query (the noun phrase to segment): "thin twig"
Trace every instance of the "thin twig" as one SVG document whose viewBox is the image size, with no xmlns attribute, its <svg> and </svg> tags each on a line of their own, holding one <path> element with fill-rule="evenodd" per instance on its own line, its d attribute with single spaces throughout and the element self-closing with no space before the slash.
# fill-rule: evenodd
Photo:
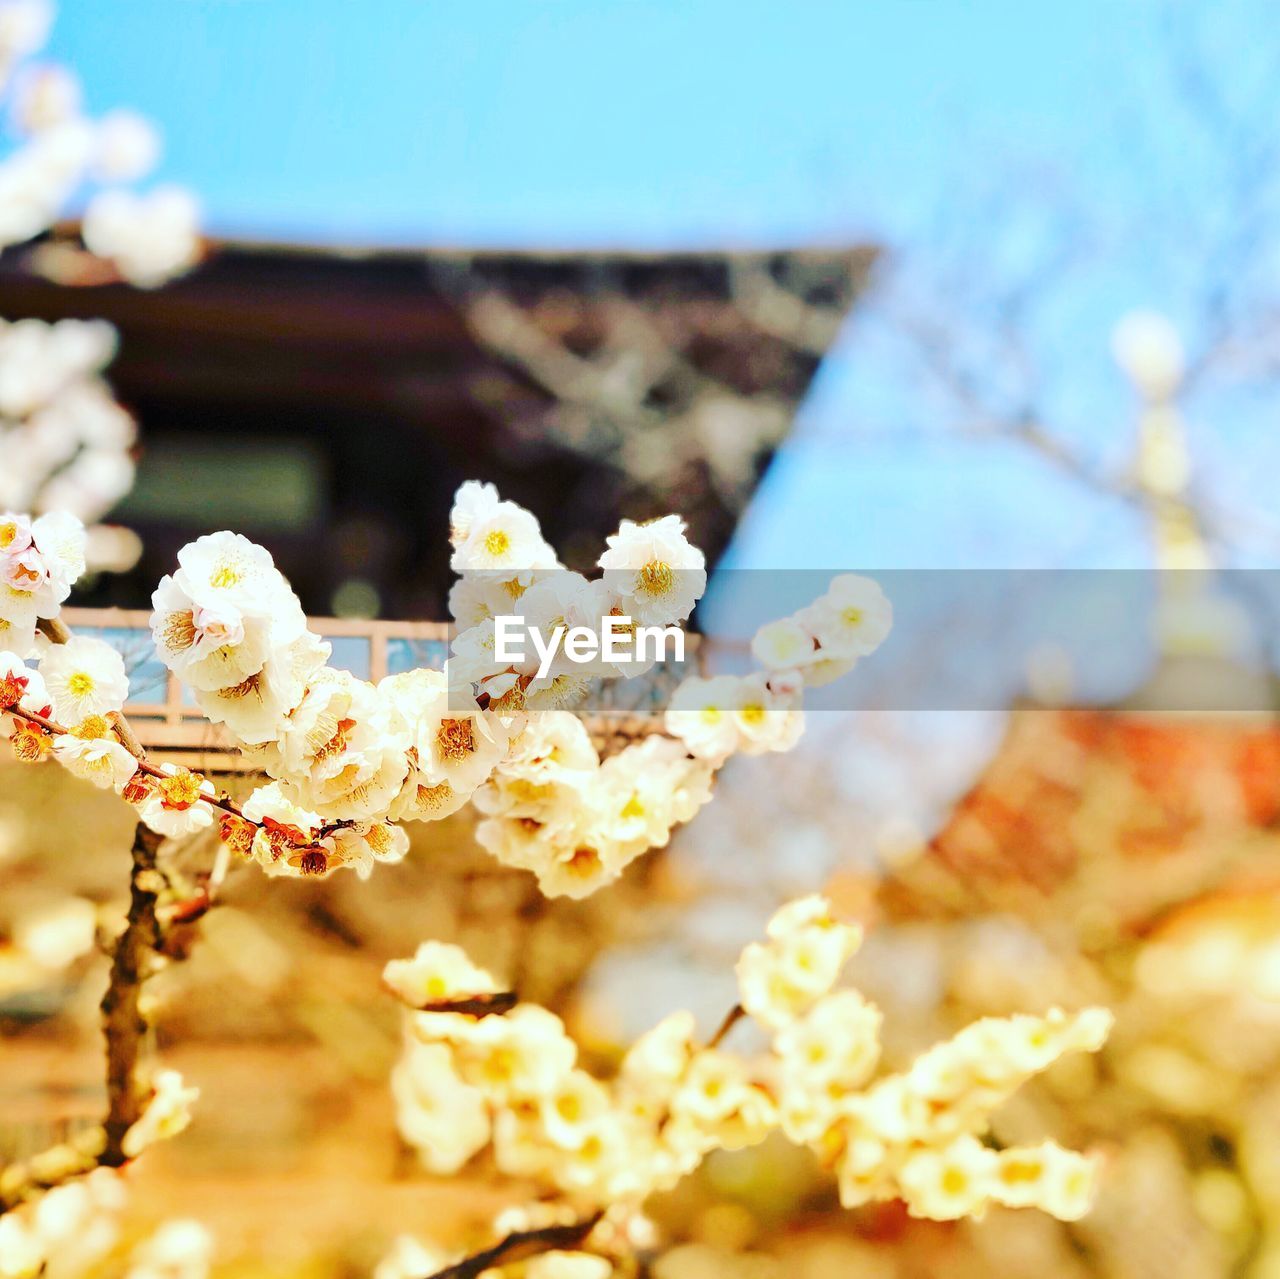
<svg viewBox="0 0 1280 1279">
<path fill-rule="evenodd" d="M 716 1031 L 706 1045 L 708 1050 L 713 1050 L 719 1047 L 738 1023 L 746 1017 L 746 1010 L 739 1004 L 735 1004 L 730 1010 Z"/>
<path fill-rule="evenodd" d="M 410 1004 L 415 1011 L 430 1013 L 453 1013 L 467 1015 L 480 1019 L 504 1015 L 512 1010 L 518 1002 L 518 995 L 513 991 L 487 993 L 447 1000 L 433 1001 L 423 1004 Z"/>
<path fill-rule="evenodd" d="M 64 1143 L 50 1148 L 24 1162 L 10 1164 L 0 1170 L 0 1217 L 37 1195 L 84 1175 L 99 1167 L 105 1144 L 105 1132 L 100 1125 L 80 1131 Z"/>
<path fill-rule="evenodd" d="M 603 1217 L 603 1211 L 598 1211 L 590 1217 L 574 1223 L 512 1233 L 488 1249 L 471 1255 L 423 1279 L 473 1279 L 494 1266 L 512 1264 L 546 1252 L 575 1248 L 583 1243 Z"/>
<path fill-rule="evenodd" d="M 136 758 L 139 771 L 158 780 L 168 779 L 171 775 L 139 755 L 141 748 L 123 716 L 117 713 L 111 718 L 118 733 L 122 724 L 125 729 L 125 734 L 120 734 L 122 743 Z M 70 730 L 43 715 L 15 705 L 6 712 L 38 726 L 53 736 L 67 735 Z M 239 807 L 226 796 L 201 794 L 199 798 L 200 802 L 205 802 L 243 820 L 248 821 Z M 126 734 L 130 740 L 124 740 Z"/>
</svg>

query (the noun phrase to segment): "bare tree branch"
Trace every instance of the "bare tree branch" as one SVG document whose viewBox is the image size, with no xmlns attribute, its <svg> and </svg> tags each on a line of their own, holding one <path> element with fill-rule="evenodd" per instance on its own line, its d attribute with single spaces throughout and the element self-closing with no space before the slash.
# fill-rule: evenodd
<svg viewBox="0 0 1280 1279">
<path fill-rule="evenodd" d="M 597 1212 L 591 1216 L 575 1223 L 512 1233 L 488 1249 L 473 1254 L 424 1278 L 429 1279 L 474 1279 L 490 1268 L 512 1264 L 551 1251 L 576 1249 L 583 1243 L 603 1217 L 603 1212 Z"/>
</svg>

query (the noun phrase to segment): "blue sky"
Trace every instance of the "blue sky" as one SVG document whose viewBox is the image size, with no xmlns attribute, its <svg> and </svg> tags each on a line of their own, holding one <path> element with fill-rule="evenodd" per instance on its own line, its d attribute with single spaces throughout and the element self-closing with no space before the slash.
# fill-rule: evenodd
<svg viewBox="0 0 1280 1279">
<path fill-rule="evenodd" d="M 932 201 L 950 169 L 990 159 L 990 147 L 1066 154 L 1106 123 L 1115 89 L 1142 60 L 1152 9 L 1140 0 L 1028 6 L 1009 0 L 791 0 L 673 0 L 669 4 L 622 0 L 366 0 L 126 0 L 64 0 L 52 50 L 82 70 L 93 106 L 131 102 L 168 126 L 168 173 L 198 187 L 217 233 L 329 241 L 663 244 L 802 241 L 892 233 L 905 211 Z"/>
<path fill-rule="evenodd" d="M 1159 52 L 1163 6 L 1149 0 L 1029 4 L 1022 0 L 674 0 L 505 0 L 64 0 L 51 51 L 80 70 L 92 109 L 131 104 L 163 123 L 169 147 L 163 175 L 194 187 L 215 235 L 347 244 L 697 246 L 881 241 L 926 267 L 941 235 L 959 227 L 978 250 L 1011 251 L 971 197 L 983 191 L 996 208 L 1060 191 L 1085 207 L 1099 243 L 1060 304 L 1034 333 L 1051 369 L 1044 395 L 1056 427 L 1094 457 L 1121 464 L 1132 444 L 1131 406 L 1108 358 L 1109 327 L 1128 307 L 1151 303 L 1192 324 L 1198 237 L 1214 221 L 1217 157 L 1168 104 Z M 859 318 L 826 367 L 734 550 L 739 563 L 850 567 L 1144 562 L 1143 523 L 1008 445 L 959 443 L 935 431 L 935 407 L 890 368 Z M 1238 500 L 1266 504 L 1280 454 L 1268 401 L 1227 417 L 1211 405 L 1192 428 L 1199 461 Z M 1198 20 L 1201 41 L 1234 90 L 1260 78 L 1275 44 L 1269 0 L 1206 4 L 1179 6 Z M 1132 235 L 1151 208 L 1179 228 L 1188 207 L 1196 227 L 1169 253 L 1168 225 Z"/>
</svg>

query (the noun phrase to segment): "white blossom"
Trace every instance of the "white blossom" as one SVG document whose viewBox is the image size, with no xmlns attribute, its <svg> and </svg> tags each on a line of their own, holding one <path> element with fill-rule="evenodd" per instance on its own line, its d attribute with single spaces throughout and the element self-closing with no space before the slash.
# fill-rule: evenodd
<svg viewBox="0 0 1280 1279">
<path fill-rule="evenodd" d="M 199 207 L 191 193 L 176 186 L 162 186 L 142 196 L 118 187 L 94 195 L 85 210 L 82 231 L 87 247 L 98 256 L 112 260 L 129 282 L 141 287 L 155 287 L 192 266 L 200 257 L 202 246 L 199 228 Z"/>
<path fill-rule="evenodd" d="M 180 837 L 192 834 L 213 824 L 213 813 L 209 804 L 202 801 L 215 794 L 212 783 L 187 769 L 171 763 L 160 765 L 165 777 L 148 780 L 145 796 L 138 806 L 139 817 L 152 831 L 167 837 Z"/>
<path fill-rule="evenodd" d="M 842 574 L 833 579 L 827 593 L 799 614 L 798 619 L 814 638 L 823 656 L 841 660 L 855 660 L 872 652 L 883 642 L 892 625 L 892 607 L 879 584 L 872 579 L 852 574 Z"/>
<path fill-rule="evenodd" d="M 55 717 L 67 724 L 75 724 L 90 716 L 102 716 L 122 709 L 128 694 L 128 680 L 121 655 L 106 642 L 76 635 L 63 644 L 50 646 L 40 660 L 40 672 L 53 705 Z"/>
<path fill-rule="evenodd" d="M 98 715 L 90 715 L 55 740 L 52 747 L 55 758 L 73 775 L 88 781 L 101 788 L 120 792 L 137 771 L 137 760 L 115 737 L 107 720 Z"/>
<path fill-rule="evenodd" d="M 185 1086 L 181 1075 L 176 1070 L 167 1069 L 157 1072 L 152 1082 L 152 1095 L 142 1115 L 125 1134 L 122 1145 L 125 1154 L 132 1158 L 157 1141 L 167 1139 L 183 1131 L 190 1122 L 192 1105 L 199 1096 L 199 1088 Z"/>
<path fill-rule="evenodd" d="M 661 625 L 686 620 L 706 587 L 705 559 L 702 552 L 686 539 L 683 520 L 672 515 L 643 524 L 623 519 L 618 532 L 607 537 L 608 548 L 600 558 L 599 565 L 604 571 L 604 582 L 616 593 L 628 615 L 637 622 L 648 625 Z"/>
</svg>

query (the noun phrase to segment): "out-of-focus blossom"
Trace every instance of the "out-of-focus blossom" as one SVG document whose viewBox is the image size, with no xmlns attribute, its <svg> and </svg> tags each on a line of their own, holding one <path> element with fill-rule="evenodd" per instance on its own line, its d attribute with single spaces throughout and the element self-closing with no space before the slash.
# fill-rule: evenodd
<svg viewBox="0 0 1280 1279">
<path fill-rule="evenodd" d="M 213 1236 L 199 1221 L 183 1218 L 166 1222 L 151 1236 L 133 1250 L 126 1279 L 205 1279 L 210 1272 L 214 1248 Z"/>
<path fill-rule="evenodd" d="M 1166 399 L 1175 391 L 1182 378 L 1185 358 L 1181 339 L 1173 323 L 1159 312 L 1140 310 L 1127 313 L 1117 324 L 1112 336 L 1112 352 L 1118 364 L 1143 394 L 1154 400 Z"/>
<path fill-rule="evenodd" d="M 165 1069 L 158 1072 L 154 1078 L 152 1096 L 142 1116 L 126 1133 L 122 1145 L 125 1154 L 132 1158 L 157 1141 L 168 1139 L 185 1130 L 191 1120 L 191 1107 L 199 1095 L 199 1088 L 185 1086 L 181 1075 L 177 1071 Z"/>
<path fill-rule="evenodd" d="M 770 1052 L 746 1057 L 720 1044 L 698 1047 L 690 1014 L 673 1015 L 633 1046 L 613 1079 L 599 1079 L 578 1066 L 576 1048 L 557 1017 L 524 1003 L 504 1017 L 421 1011 L 421 982 L 408 982 L 407 1049 L 396 1070 L 397 1117 L 401 1132 L 434 1170 L 457 1169 L 491 1139 L 497 1167 L 511 1176 L 544 1180 L 577 1201 L 600 1206 L 641 1202 L 656 1191 L 669 1190 L 714 1150 L 742 1150 L 779 1129 L 835 1168 L 845 1205 L 900 1197 L 912 1214 L 943 1220 L 980 1214 L 992 1202 L 1035 1207 L 1071 1220 L 1088 1208 L 1096 1169 L 1092 1160 L 1048 1143 L 996 1152 L 982 1143 L 992 1112 L 1020 1085 L 1069 1051 L 1096 1051 L 1109 1029 L 1110 1016 L 1101 1010 L 980 1021 L 916 1059 L 908 1071 L 872 1079 L 880 1054 L 880 1012 L 855 990 L 832 990 L 857 941 L 857 930 L 835 919 L 826 900 L 811 896 L 788 905 L 768 924 L 768 941 L 748 947 L 739 966 L 742 1005 L 773 1034 Z M 451 949 L 425 952 L 435 968 L 447 961 L 459 976 L 442 977 L 433 989 L 453 990 L 477 979 Z"/>
<path fill-rule="evenodd" d="M 200 257 L 199 207 L 193 195 L 180 187 L 163 186 L 141 195 L 122 189 L 112 189 L 93 196 L 84 212 L 83 233 L 86 245 L 96 255 L 111 260 L 132 284 L 145 288 L 155 287 L 192 266 Z"/>
</svg>

